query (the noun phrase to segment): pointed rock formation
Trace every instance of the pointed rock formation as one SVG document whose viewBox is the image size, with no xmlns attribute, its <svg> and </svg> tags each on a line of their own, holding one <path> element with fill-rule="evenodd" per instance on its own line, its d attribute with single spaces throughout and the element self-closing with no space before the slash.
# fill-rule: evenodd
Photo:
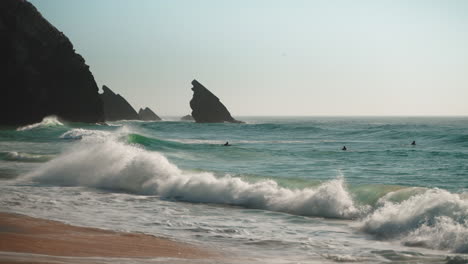
<svg viewBox="0 0 468 264">
<path fill-rule="evenodd" d="M 148 121 L 159 121 L 162 119 L 157 115 L 148 107 L 147 107 L 144 109 L 140 108 L 138 114 L 141 120 Z"/>
<path fill-rule="evenodd" d="M 185 121 L 194 121 L 194 119 L 191 115 L 187 115 L 180 118 L 182 119 L 180 120 Z"/>
<path fill-rule="evenodd" d="M 139 120 L 140 118 L 138 114 L 130 104 L 119 94 L 115 94 L 111 89 L 104 85 L 102 88 L 104 93 L 100 94 L 103 103 L 104 109 L 104 116 L 106 121 L 132 120 Z"/>
<path fill-rule="evenodd" d="M 241 121 L 235 120 L 231 115 L 227 109 L 220 101 L 218 97 L 217 97 L 201 84 L 197 80 L 193 80 L 192 83 L 193 97 L 190 102 L 190 106 L 192 110 L 192 116 L 197 123 L 213 123 L 224 122 L 241 123 Z"/>
<path fill-rule="evenodd" d="M 24 0 L 0 0 L 0 125 L 21 125 L 39 122 L 46 116 L 55 115 L 64 120 L 91 123 L 104 121 L 102 104 L 98 92 L 98 88 L 89 67 L 81 56 L 76 53 L 69 39 L 46 20 L 33 5 Z"/>
</svg>

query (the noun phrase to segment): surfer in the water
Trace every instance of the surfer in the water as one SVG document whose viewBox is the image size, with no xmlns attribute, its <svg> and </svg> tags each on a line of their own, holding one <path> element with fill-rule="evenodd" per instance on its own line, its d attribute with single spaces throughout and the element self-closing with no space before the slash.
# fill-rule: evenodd
<svg viewBox="0 0 468 264">
<path fill-rule="evenodd" d="M 416 142 L 414 141 L 412 141 L 411 145 L 416 145 Z"/>
<path fill-rule="evenodd" d="M 345 151 L 347 150 L 346 146 L 343 146 L 342 150 Z"/>
<path fill-rule="evenodd" d="M 227 140 L 226 143 L 222 146 L 231 146 Z"/>
</svg>

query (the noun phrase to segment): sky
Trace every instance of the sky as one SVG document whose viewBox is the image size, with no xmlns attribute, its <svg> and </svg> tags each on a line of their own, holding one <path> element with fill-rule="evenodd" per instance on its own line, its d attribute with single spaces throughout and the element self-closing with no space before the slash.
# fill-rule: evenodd
<svg viewBox="0 0 468 264">
<path fill-rule="evenodd" d="M 30 0 L 48 21 L 70 38 L 76 51 L 84 57 L 99 87 L 105 85 L 125 97 L 136 110 L 148 106 L 161 116 L 187 115 L 191 112 L 189 102 L 192 96 L 191 81 L 195 78 L 218 96 L 234 116 L 299 116 L 334 115 L 343 116 L 468 115 L 468 0 L 352 0 L 196 0 Z"/>
</svg>

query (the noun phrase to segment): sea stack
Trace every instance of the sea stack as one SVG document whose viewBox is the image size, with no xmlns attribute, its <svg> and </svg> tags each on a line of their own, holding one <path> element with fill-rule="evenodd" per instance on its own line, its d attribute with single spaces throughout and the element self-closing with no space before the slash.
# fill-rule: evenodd
<svg viewBox="0 0 468 264">
<path fill-rule="evenodd" d="M 104 93 L 100 94 L 103 103 L 105 120 L 108 121 L 131 120 L 139 120 L 140 118 L 138 114 L 130 104 L 119 94 L 115 94 L 111 89 L 104 85 L 102 88 Z"/>
<path fill-rule="evenodd" d="M 190 102 L 190 106 L 192 110 L 192 116 L 197 123 L 217 123 L 221 122 L 242 123 L 241 121 L 235 120 L 225 106 L 220 102 L 219 98 L 209 91 L 209 90 L 196 80 L 193 80 L 192 83 L 193 97 Z"/>
<path fill-rule="evenodd" d="M 140 108 L 138 114 L 141 120 L 148 121 L 159 121 L 162 119 L 157 115 L 148 107 L 147 107 L 144 109 Z"/>
<path fill-rule="evenodd" d="M 180 120 L 185 121 L 194 121 L 194 118 L 190 115 L 186 115 L 180 118 L 182 119 Z"/>
<path fill-rule="evenodd" d="M 71 42 L 66 36 L 47 21 L 32 4 L 24 0 L 0 0 L 0 85 L 1 89 L 0 102 L 0 125 L 22 125 L 40 122 L 45 116 L 54 115 L 65 121 L 96 123 L 104 121 L 103 108 L 98 92 L 98 87 L 91 72 L 82 57 L 76 53 Z"/>
</svg>

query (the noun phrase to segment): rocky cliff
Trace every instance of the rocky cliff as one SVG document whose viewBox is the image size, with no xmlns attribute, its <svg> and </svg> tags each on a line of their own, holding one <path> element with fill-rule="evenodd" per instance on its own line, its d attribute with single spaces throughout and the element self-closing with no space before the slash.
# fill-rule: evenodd
<svg viewBox="0 0 468 264">
<path fill-rule="evenodd" d="M 193 97 L 190 102 L 190 106 L 192 110 L 192 116 L 197 123 L 211 123 L 224 122 L 241 123 L 241 121 L 235 120 L 227 109 L 220 101 L 218 97 L 217 97 L 201 84 L 197 80 L 193 80 L 192 83 Z"/>
<path fill-rule="evenodd" d="M 162 119 L 157 115 L 148 107 L 147 107 L 144 109 L 140 108 L 138 114 L 141 120 L 148 121 L 159 121 Z"/>
<path fill-rule="evenodd" d="M 76 53 L 69 39 L 46 20 L 42 16 L 33 5 L 24 0 L 0 0 L 0 125 L 21 125 L 39 122 L 46 116 L 55 115 L 64 120 L 83 122 L 99 122 L 104 120 L 102 104 L 98 94 L 98 88 L 91 72 L 82 57 Z"/>
<path fill-rule="evenodd" d="M 111 89 L 104 85 L 102 86 L 103 92 L 100 96 L 102 100 L 104 108 L 104 116 L 106 121 L 131 120 L 139 120 L 140 118 L 138 114 L 130 104 L 119 94 L 115 94 Z"/>
</svg>

